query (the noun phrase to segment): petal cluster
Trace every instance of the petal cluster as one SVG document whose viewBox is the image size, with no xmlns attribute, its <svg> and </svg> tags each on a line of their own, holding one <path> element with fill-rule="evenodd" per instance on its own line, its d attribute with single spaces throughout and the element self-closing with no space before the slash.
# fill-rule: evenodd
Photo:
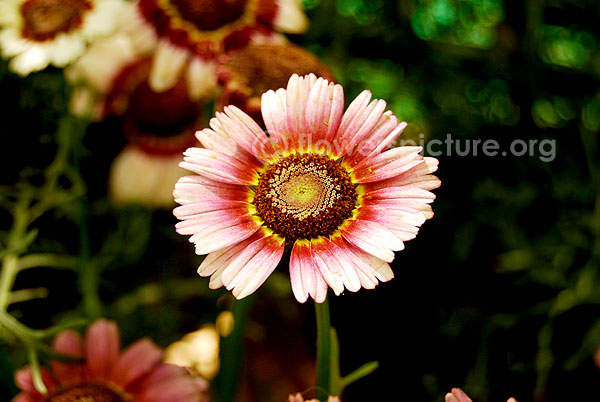
<svg viewBox="0 0 600 402">
<path fill-rule="evenodd" d="M 210 276 L 210 288 L 224 286 L 240 299 L 255 291 L 276 268 L 287 244 L 291 249 L 289 268 L 293 293 L 301 303 L 311 297 L 318 302 L 324 302 L 329 286 L 337 294 L 362 288 L 372 289 L 381 281 L 389 281 L 394 275 L 389 265 L 394 258 L 394 252 L 404 249 L 404 242 L 414 238 L 420 226 L 433 215 L 430 203 L 436 198 L 431 191 L 441 183 L 432 173 L 437 169 L 438 160 L 420 155 L 421 147 L 392 147 L 405 127 L 386 107 L 386 101 L 373 99 L 369 91 L 361 92 L 344 113 L 344 94 L 341 86 L 310 74 L 304 77 L 292 76 L 286 89 L 270 90 L 262 95 L 261 110 L 268 135 L 248 116 L 234 106 L 227 106 L 210 121 L 210 127 L 196 133 L 204 148 L 188 148 L 180 166 L 196 174 L 181 178 L 174 189 L 175 201 L 182 205 L 174 210 L 175 216 L 181 220 L 176 226 L 178 233 L 190 236 L 198 255 L 208 254 L 198 269 L 199 275 Z M 252 203 L 263 169 L 292 154 L 315 154 L 324 155 L 340 163 L 350 177 L 358 195 L 352 215 L 327 236 L 289 240 L 269 228 L 257 213 Z"/>
<path fill-rule="evenodd" d="M 101 387 L 105 387 L 127 398 L 140 402 L 179 401 L 197 402 L 206 401 L 205 392 L 207 385 L 204 379 L 191 377 L 185 368 L 161 363 L 163 352 L 150 339 L 141 339 L 121 351 L 119 329 L 113 321 L 99 319 L 89 327 L 84 339 L 77 333 L 71 330 L 62 331 L 54 338 L 53 349 L 58 353 L 82 359 L 74 362 L 50 361 L 51 370 L 42 367 L 42 378 L 49 395 L 41 395 L 33 385 L 32 369 L 28 366 L 16 372 L 15 381 L 21 391 L 12 402 L 40 402 L 64 390 L 86 384 L 94 384 Z"/>
</svg>

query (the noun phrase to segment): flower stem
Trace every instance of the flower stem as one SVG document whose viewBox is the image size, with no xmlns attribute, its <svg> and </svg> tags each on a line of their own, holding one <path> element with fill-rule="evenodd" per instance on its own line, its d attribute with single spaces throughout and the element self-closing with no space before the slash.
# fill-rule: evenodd
<svg viewBox="0 0 600 402">
<path fill-rule="evenodd" d="M 331 329 L 330 320 L 330 316 L 328 300 L 327 299 L 322 303 L 315 303 L 315 307 L 317 331 L 317 352 L 316 375 L 316 385 L 317 399 L 325 402 L 330 394 L 330 346 L 330 333 Z"/>
</svg>

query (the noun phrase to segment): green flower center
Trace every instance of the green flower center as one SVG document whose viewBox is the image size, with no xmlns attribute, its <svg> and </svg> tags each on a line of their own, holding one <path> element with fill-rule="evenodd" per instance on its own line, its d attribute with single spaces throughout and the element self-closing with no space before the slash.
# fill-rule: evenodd
<svg viewBox="0 0 600 402">
<path fill-rule="evenodd" d="M 93 7 L 87 0 L 28 0 L 21 4 L 20 10 L 23 20 L 22 34 L 26 38 L 37 41 L 44 41 L 52 39 L 61 32 L 68 32 L 80 26 L 82 22 L 84 14 Z"/>
<path fill-rule="evenodd" d="M 357 193 L 349 175 L 339 163 L 323 155 L 306 154 L 302 155 L 291 155 L 267 167 L 260 177 L 253 202 L 259 216 L 271 230 L 291 241 L 298 239 L 308 239 L 331 235 L 347 219 L 351 217 L 357 198 Z"/>
<path fill-rule="evenodd" d="M 60 388 L 46 397 L 42 402 L 134 402 L 133 398 L 126 394 L 122 390 L 114 389 L 106 384 L 100 383 L 81 383 L 77 385 Z"/>
</svg>

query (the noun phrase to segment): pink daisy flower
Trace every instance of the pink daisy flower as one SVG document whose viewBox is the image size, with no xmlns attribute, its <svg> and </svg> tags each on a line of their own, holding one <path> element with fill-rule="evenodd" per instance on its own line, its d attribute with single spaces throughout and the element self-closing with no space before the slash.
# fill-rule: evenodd
<svg viewBox="0 0 600 402">
<path fill-rule="evenodd" d="M 288 402 L 319 402 L 319 400 L 315 399 L 305 400 L 301 393 L 297 393 L 295 394 L 290 394 L 288 400 Z M 340 402 L 340 401 L 339 397 L 335 396 L 329 396 L 327 400 L 327 402 Z"/>
<path fill-rule="evenodd" d="M 74 401 L 149 402 L 169 401 L 180 402 L 198 402 L 207 400 L 204 393 L 208 384 L 204 379 L 191 377 L 183 367 L 160 363 L 163 353 L 150 339 L 140 339 L 120 353 L 120 335 L 115 322 L 99 319 L 89 327 L 84 341 L 76 331 L 68 330 L 60 332 L 54 339 L 53 348 L 57 353 L 82 358 L 82 361 L 72 362 L 50 361 L 51 370 L 42 367 L 42 379 L 48 391 L 47 395 L 40 394 L 34 387 L 31 367 L 26 367 L 16 372 L 15 381 L 21 391 L 12 402 L 61 402 Z"/>
<path fill-rule="evenodd" d="M 181 205 L 173 211 L 181 221 L 175 226 L 178 233 L 191 236 L 197 255 L 208 254 L 198 269 L 200 276 L 211 276 L 209 286 L 214 289 L 224 285 L 238 299 L 253 293 L 274 270 L 281 259 L 286 245 L 291 249 L 289 266 L 292 290 L 298 301 L 305 302 L 309 296 L 322 303 L 330 286 L 337 295 L 346 289 L 354 292 L 362 288 L 374 288 L 379 281 L 388 281 L 394 276 L 389 264 L 394 258 L 394 252 L 404 249 L 404 242 L 415 237 L 419 226 L 434 215 L 429 204 L 436 198 L 430 191 L 441 184 L 431 173 L 437 169 L 438 160 L 420 156 L 421 147 L 401 147 L 390 149 L 406 126 L 388 111 L 384 100 L 371 100 L 371 93 L 365 90 L 351 103 L 344 114 L 343 88 L 311 74 L 304 77 L 292 75 L 286 89 L 270 90 L 262 95 L 262 114 L 269 136 L 250 117 L 234 106 L 229 106 L 210 121 L 210 128 L 195 133 L 204 148 L 188 148 L 180 165 L 198 175 L 182 177 L 175 186 L 174 200 Z"/>
<path fill-rule="evenodd" d="M 300 33 L 307 29 L 307 19 L 302 10 L 300 0 L 205 0 L 201 1 L 189 0 L 137 0 L 135 8 L 127 19 L 139 31 L 153 31 L 156 42 L 156 50 L 150 80 L 151 87 L 158 92 L 169 89 L 181 76 L 185 76 L 191 89 L 198 88 L 208 91 L 215 85 L 215 60 L 218 55 L 227 50 L 242 47 L 253 41 L 282 40 L 275 32 Z"/>
<path fill-rule="evenodd" d="M 449 394 L 448 392 L 445 396 L 445 402 L 473 402 L 466 393 L 459 388 L 453 388 Z M 509 402 L 517 402 L 516 399 L 511 397 L 506 401 Z"/>
</svg>

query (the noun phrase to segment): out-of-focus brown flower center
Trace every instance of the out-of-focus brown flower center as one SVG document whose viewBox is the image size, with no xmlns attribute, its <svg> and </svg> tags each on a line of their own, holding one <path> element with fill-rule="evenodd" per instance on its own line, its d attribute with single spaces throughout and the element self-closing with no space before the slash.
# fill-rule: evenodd
<svg viewBox="0 0 600 402">
<path fill-rule="evenodd" d="M 244 13 L 247 0 L 170 0 L 177 9 L 182 18 L 192 23 L 201 31 L 209 31 L 217 29 L 240 18 Z"/>
<path fill-rule="evenodd" d="M 119 389 L 113 388 L 101 383 L 83 383 L 72 386 L 60 388 L 43 399 L 43 402 L 134 402 L 134 399 L 123 391 Z"/>
<path fill-rule="evenodd" d="M 43 41 L 52 39 L 61 32 L 68 32 L 80 26 L 82 22 L 84 13 L 92 8 L 92 4 L 85 0 L 27 0 L 22 4 L 20 9 L 23 20 L 23 27 L 22 32 L 23 36 L 29 39 L 37 41 Z"/>
<path fill-rule="evenodd" d="M 327 156 L 311 154 L 291 155 L 268 167 L 260 177 L 253 202 L 260 217 L 270 229 L 290 241 L 298 239 L 308 239 L 331 235 L 344 221 L 352 216 L 357 196 L 354 186 L 349 175 L 339 163 Z"/>
<path fill-rule="evenodd" d="M 301 76 L 312 73 L 333 81 L 333 76 L 330 70 L 313 54 L 298 46 L 291 44 L 254 44 L 241 49 L 228 53 L 223 62 L 222 69 L 225 76 L 221 78 L 225 81 L 229 79 L 235 82 L 233 86 L 248 89 L 248 96 L 258 96 L 270 89 L 285 88 L 291 75 L 296 74 Z"/>
</svg>

